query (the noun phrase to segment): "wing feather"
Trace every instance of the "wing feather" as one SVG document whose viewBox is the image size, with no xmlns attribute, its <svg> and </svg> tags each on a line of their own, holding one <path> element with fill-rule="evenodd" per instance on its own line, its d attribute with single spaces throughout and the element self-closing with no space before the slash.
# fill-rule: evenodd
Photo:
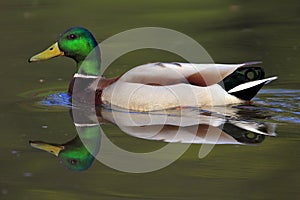
<svg viewBox="0 0 300 200">
<path fill-rule="evenodd" d="M 239 68 L 245 66 L 245 64 L 203 64 L 181 63 L 151 63 L 139 66 L 138 66 L 130 70 L 121 77 L 120 80 L 126 82 L 136 83 L 140 83 L 148 85 L 170 85 L 182 83 L 189 83 L 194 85 L 203 86 L 207 86 L 215 84 L 219 82 Z"/>
</svg>

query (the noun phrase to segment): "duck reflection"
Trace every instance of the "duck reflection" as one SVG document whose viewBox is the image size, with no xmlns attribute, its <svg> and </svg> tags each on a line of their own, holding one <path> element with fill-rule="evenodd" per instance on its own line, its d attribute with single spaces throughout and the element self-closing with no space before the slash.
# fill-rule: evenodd
<svg viewBox="0 0 300 200">
<path fill-rule="evenodd" d="M 150 140 L 161 140 L 167 142 L 175 142 L 197 144 L 253 144 L 262 142 L 266 136 L 275 136 L 275 124 L 269 123 L 262 123 L 247 121 L 243 121 L 231 116 L 209 111 L 200 111 L 196 109 L 190 109 L 188 108 L 180 111 L 176 110 L 169 110 L 163 113 L 158 112 L 148 113 L 133 113 L 111 110 L 104 110 L 101 112 L 102 118 L 114 124 L 117 124 L 122 131 L 132 136 L 139 138 Z M 215 134 L 218 139 L 209 140 L 216 137 L 209 137 L 208 134 Z"/>
<path fill-rule="evenodd" d="M 100 145 L 101 137 L 100 130 L 100 126 L 95 125 L 95 126 L 78 127 L 80 133 L 82 133 L 80 138 L 77 133 L 76 137 L 62 144 L 58 144 L 50 143 L 39 141 L 31 141 L 29 142 L 31 146 L 38 149 L 43 150 L 54 155 L 58 157 L 61 163 L 69 169 L 76 171 L 82 171 L 88 169 L 94 161 L 94 155 L 97 155 Z"/>
<path fill-rule="evenodd" d="M 262 143 L 266 136 L 275 136 L 275 124 L 241 120 L 235 115 L 227 115 L 232 113 L 227 107 L 228 113 L 219 110 L 221 109 L 211 111 L 189 108 L 178 110 L 169 110 L 162 112 L 157 111 L 148 113 L 132 112 L 121 110 L 113 110 L 108 108 L 98 107 L 96 113 L 84 108 L 71 110 L 71 115 L 78 134 L 69 141 L 61 144 L 56 144 L 39 141 L 30 141 L 30 145 L 35 148 L 48 152 L 58 157 L 61 163 L 69 169 L 76 171 L 80 171 L 87 170 L 92 164 L 101 147 L 101 125 L 110 123 L 118 126 L 122 131 L 131 136 L 138 138 L 149 140 L 156 140 L 171 143 L 210 144 L 227 144 L 250 145 Z"/>
</svg>

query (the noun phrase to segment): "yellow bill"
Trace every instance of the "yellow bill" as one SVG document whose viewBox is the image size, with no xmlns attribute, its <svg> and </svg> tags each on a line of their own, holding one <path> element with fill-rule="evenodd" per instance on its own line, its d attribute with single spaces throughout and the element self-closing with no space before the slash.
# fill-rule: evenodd
<svg viewBox="0 0 300 200">
<path fill-rule="evenodd" d="M 60 152 L 60 151 L 64 149 L 64 146 L 54 145 L 41 142 L 36 142 L 32 141 L 31 143 L 30 141 L 30 145 L 35 148 L 38 149 L 43 150 L 52 154 L 56 156 L 58 156 Z"/>
<path fill-rule="evenodd" d="M 36 55 L 35 55 L 28 60 L 30 62 L 34 62 L 38 61 L 47 60 L 51 58 L 59 56 L 63 56 L 64 54 L 65 53 L 61 51 L 58 46 L 58 42 L 57 42 L 42 52 Z"/>
</svg>

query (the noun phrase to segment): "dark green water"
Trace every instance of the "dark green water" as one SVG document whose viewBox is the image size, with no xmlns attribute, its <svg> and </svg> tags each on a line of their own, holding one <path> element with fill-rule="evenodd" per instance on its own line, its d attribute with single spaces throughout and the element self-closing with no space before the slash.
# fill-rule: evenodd
<svg viewBox="0 0 300 200">
<path fill-rule="evenodd" d="M 0 117 L 2 139 L 0 143 L 0 199 L 222 199 L 296 199 L 300 198 L 299 185 L 300 172 L 299 127 L 300 42 L 299 38 L 300 28 L 300 4 L 297 0 L 277 1 L 196 1 L 151 1 L 147 2 L 135 1 L 84 1 L 80 2 L 62 1 L 17 1 L 13 0 L 0 2 L 1 44 L 1 56 L 2 64 L 0 72 L 2 97 L 0 101 L 1 112 Z M 65 58 L 58 58 L 50 61 L 33 64 L 26 63 L 28 58 L 53 43 L 60 32 L 72 26 L 83 26 L 91 30 L 97 39 L 101 41 L 115 34 L 133 28 L 151 26 L 170 28 L 188 35 L 198 41 L 210 54 L 216 63 L 236 63 L 255 60 L 262 60 L 267 76 L 279 75 L 279 79 L 267 86 L 256 98 L 257 106 L 253 108 L 258 115 L 269 116 L 265 119 L 256 118 L 256 120 L 277 123 L 277 137 L 266 137 L 262 143 L 256 146 L 238 145 L 217 145 L 209 155 L 202 160 L 197 157 L 201 145 L 193 144 L 178 161 L 161 170 L 143 174 L 135 174 L 119 172 L 95 161 L 87 171 L 75 172 L 64 168 L 55 157 L 32 148 L 28 143 L 29 140 L 40 140 L 56 143 L 62 143 L 76 136 L 76 131 L 67 108 L 56 108 L 40 105 L 38 94 L 53 93 L 66 90 L 69 81 L 76 70 L 72 60 Z M 168 53 L 155 50 L 143 50 L 130 53 L 118 59 L 105 74 L 109 76 L 117 75 L 139 64 L 158 61 L 180 61 L 181 57 Z M 145 152 L 164 144 L 158 141 L 150 141 L 127 136 L 116 125 L 106 124 L 104 128 L 109 137 L 123 148 L 138 152 Z"/>
</svg>

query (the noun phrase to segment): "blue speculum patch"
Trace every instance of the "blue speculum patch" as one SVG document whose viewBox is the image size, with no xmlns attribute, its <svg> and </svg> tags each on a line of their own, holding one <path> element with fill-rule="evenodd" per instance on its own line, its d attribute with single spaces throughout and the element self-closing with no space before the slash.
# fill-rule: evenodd
<svg viewBox="0 0 300 200">
<path fill-rule="evenodd" d="M 62 92 L 58 93 L 56 93 L 48 95 L 46 98 L 39 102 L 43 105 L 50 106 L 58 106 L 67 107 L 71 108 L 72 106 L 71 100 L 71 96 L 69 94 Z"/>
</svg>

